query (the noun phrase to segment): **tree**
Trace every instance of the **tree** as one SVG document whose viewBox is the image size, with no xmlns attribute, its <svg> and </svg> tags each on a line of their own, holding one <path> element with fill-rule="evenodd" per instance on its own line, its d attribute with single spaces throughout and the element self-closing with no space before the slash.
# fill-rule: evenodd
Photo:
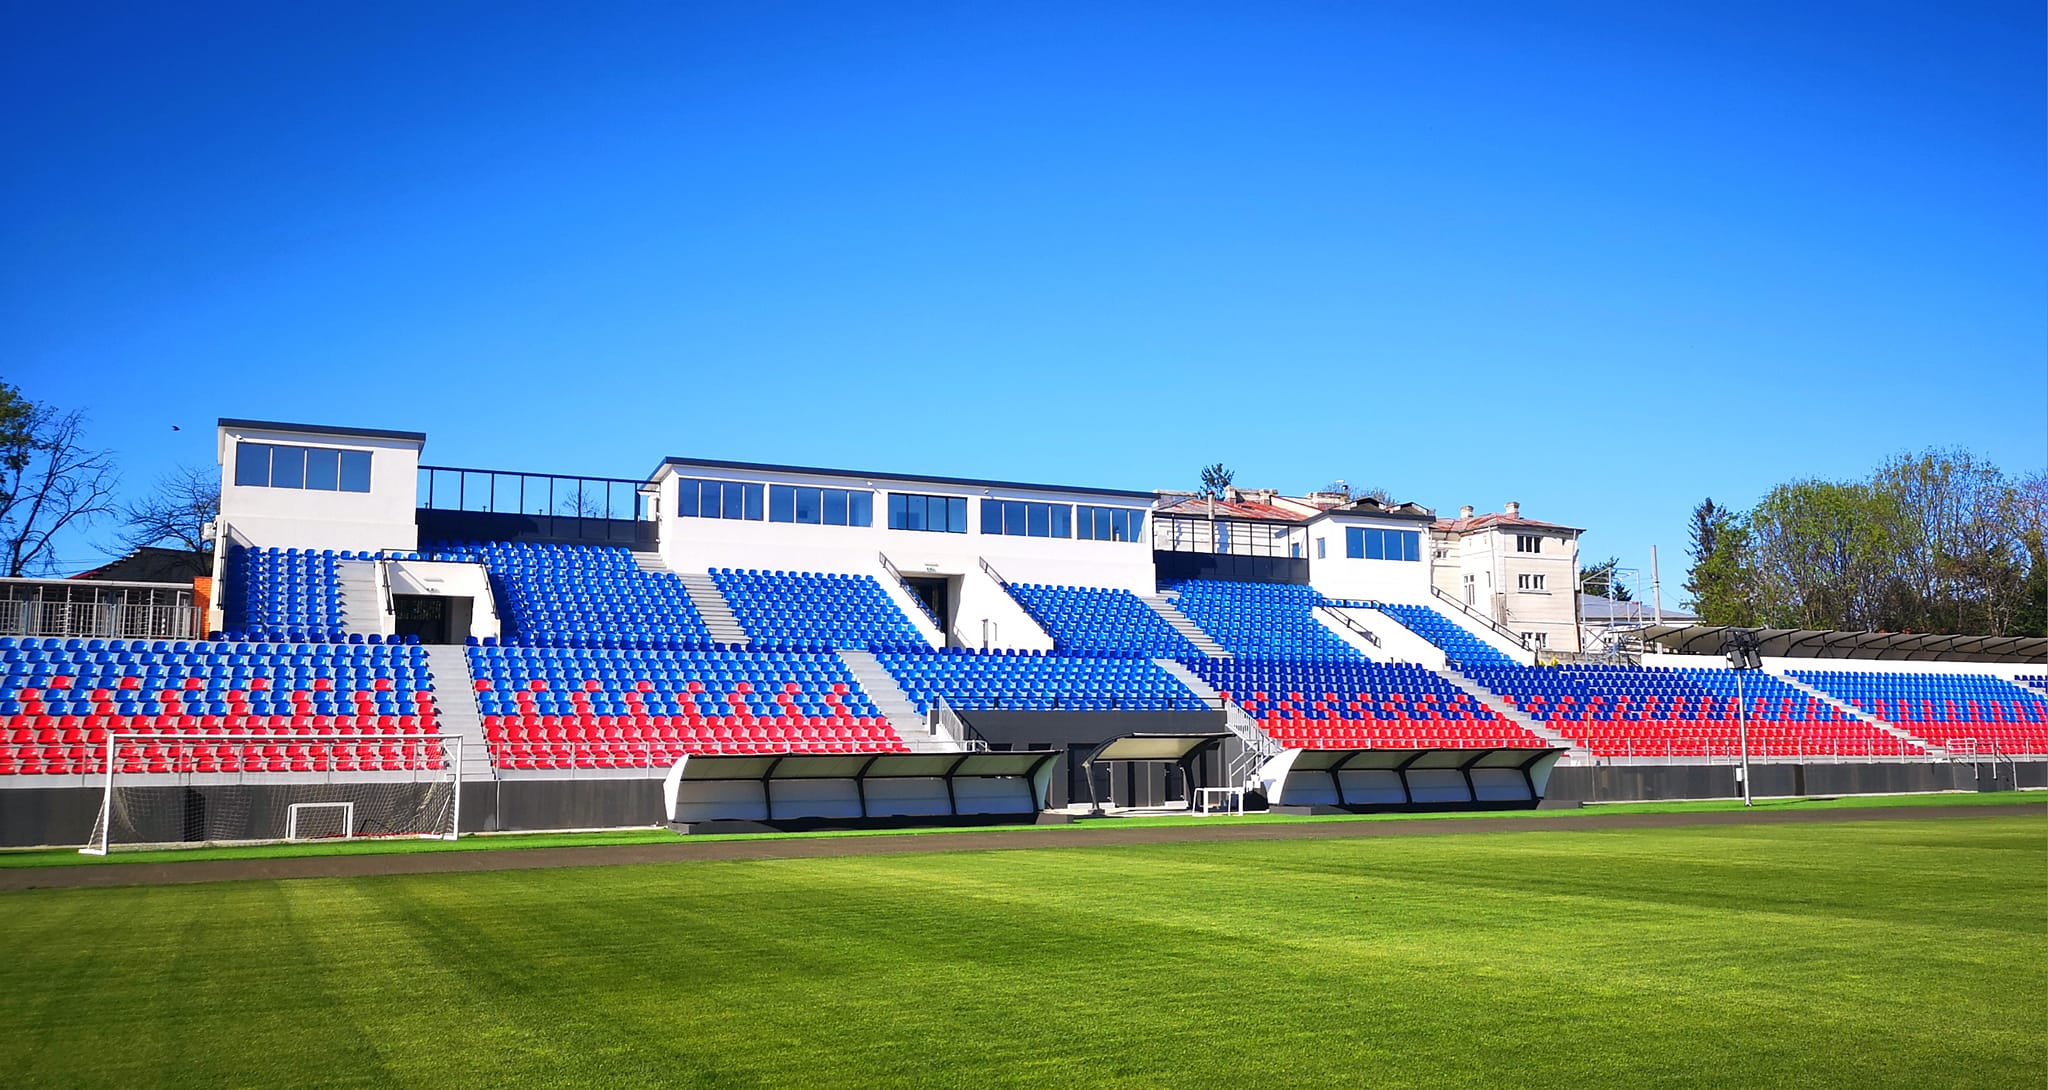
<svg viewBox="0 0 2048 1090">
<path fill-rule="evenodd" d="M 1709 496 L 1694 508 L 1690 537 L 1691 566 L 1684 588 L 1695 613 L 1707 624 L 1750 625 L 1757 623 L 1748 572 L 1750 540 L 1745 522 L 1730 509 L 1716 504 Z"/>
<path fill-rule="evenodd" d="M 1891 458 L 1862 481 L 1794 481 L 1774 487 L 1751 511 L 1741 515 L 1706 500 L 1693 511 L 1692 565 L 1686 584 L 1697 612 L 1707 623 L 1833 629 L 2008 635 L 2048 633 L 2048 552 L 2042 526 L 2048 519 L 2048 472 L 2015 480 L 1963 449 L 1932 449 Z"/>
<path fill-rule="evenodd" d="M 590 483 L 579 480 L 557 505 L 557 514 L 583 518 L 602 518 L 606 516 L 605 497 L 602 492 L 592 488 Z"/>
<path fill-rule="evenodd" d="M 83 442 L 84 414 L 26 400 L 13 385 L 0 382 L 0 563 L 8 576 L 48 573 L 57 566 L 56 544 L 61 535 L 82 530 L 98 519 L 113 513 L 113 492 L 117 480 L 111 452 L 88 449 Z"/>
<path fill-rule="evenodd" d="M 187 466 L 159 478 L 154 493 L 144 499 L 127 504 L 123 511 L 125 529 L 121 536 L 121 545 L 128 550 L 165 543 L 173 547 L 195 552 L 210 551 L 213 544 L 204 527 L 218 516 L 220 499 L 219 474 L 216 470 Z"/>
<path fill-rule="evenodd" d="M 1221 463 L 1216 463 L 1203 468 L 1201 472 L 1201 491 L 1197 494 L 1221 498 L 1234 482 L 1234 473 Z"/>
<path fill-rule="evenodd" d="M 1610 557 L 1582 570 L 1580 582 L 1582 591 L 1587 594 L 1623 602 L 1634 601 L 1633 592 L 1627 585 L 1617 581 L 1619 562 L 1618 557 Z"/>
</svg>

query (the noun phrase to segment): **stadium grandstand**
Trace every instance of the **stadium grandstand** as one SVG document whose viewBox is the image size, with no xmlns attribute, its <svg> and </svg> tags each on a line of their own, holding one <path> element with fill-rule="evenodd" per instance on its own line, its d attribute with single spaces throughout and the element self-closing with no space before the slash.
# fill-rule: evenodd
<svg viewBox="0 0 2048 1090">
<path fill-rule="evenodd" d="M 1576 529 L 1503 511 L 1438 519 L 1428 508 L 1326 492 L 1298 498 L 1232 489 L 1215 496 L 667 457 L 645 477 L 593 478 L 424 465 L 423 433 L 222 419 L 217 432 L 223 491 L 210 573 L 184 585 L 127 584 L 130 600 L 10 581 L 11 635 L 0 640 L 0 778 L 0 797 L 16 842 L 54 842 L 85 807 L 166 839 L 222 839 L 217 799 L 195 825 L 193 791 L 260 788 L 245 809 L 343 806 L 385 812 L 388 831 L 642 824 L 663 784 L 789 780 L 765 806 L 771 817 L 845 817 L 802 784 L 848 781 L 869 816 L 869 768 L 922 768 L 958 818 L 977 754 L 1033 753 L 1034 807 L 1105 797 L 1136 807 L 1186 800 L 1197 787 L 1276 793 L 1260 771 L 1299 751 L 1406 751 L 1466 772 L 1464 804 L 1484 804 L 1471 771 L 1520 770 L 1528 787 L 1513 803 L 1534 806 L 1553 767 L 1703 767 L 1736 761 L 1921 766 L 2048 755 L 2048 683 L 2038 659 L 1823 662 L 1771 645 L 1760 670 L 1737 671 L 1701 640 L 1684 653 L 1579 653 Z M 1198 766 L 1098 768 L 1082 758 L 1114 740 L 1148 733 L 1228 737 Z M 369 785 L 424 784 L 406 803 L 379 802 Z"/>
</svg>

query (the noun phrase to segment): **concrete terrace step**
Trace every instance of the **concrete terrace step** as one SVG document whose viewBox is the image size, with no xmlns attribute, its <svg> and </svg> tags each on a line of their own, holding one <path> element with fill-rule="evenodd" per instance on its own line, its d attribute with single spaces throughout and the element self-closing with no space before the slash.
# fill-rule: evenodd
<svg viewBox="0 0 2048 1090">
<path fill-rule="evenodd" d="M 1928 740 L 1915 735 L 1883 719 L 1836 698 L 1785 673 L 1773 673 L 1772 676 L 1824 703 L 1842 711 L 1856 720 L 1888 733 L 1901 740 L 1920 747 L 1932 754 L 1941 755 L 1947 753 L 1945 748 Z"/>
<path fill-rule="evenodd" d="M 1480 700 L 1497 713 L 1543 739 L 1552 746 L 1582 752 L 1587 752 L 1577 743 L 1529 716 L 1454 666 L 1447 664 L 1436 672 L 1473 697 Z"/>
<path fill-rule="evenodd" d="M 1157 658 L 1152 660 L 1159 667 L 1179 680 L 1199 697 L 1213 705 L 1220 705 L 1221 699 L 1218 691 L 1193 671 L 1175 660 L 1164 658 Z"/>
<path fill-rule="evenodd" d="M 1139 595 L 1140 599 L 1162 617 L 1166 623 L 1184 636 L 1206 657 L 1227 659 L 1233 657 L 1218 642 L 1178 609 L 1175 603 L 1176 595 L 1157 593 L 1149 595 Z"/>
<path fill-rule="evenodd" d="M 496 779 L 475 696 L 474 684 L 464 647 L 451 645 L 428 645 L 424 649 L 433 680 L 439 733 L 459 735 L 463 738 L 461 775 L 464 780 Z"/>
<path fill-rule="evenodd" d="M 896 681 L 871 653 L 863 650 L 839 650 L 837 654 L 864 691 L 913 752 L 959 752 L 961 747 L 956 741 L 934 735 L 925 716 L 920 713 Z"/>
<path fill-rule="evenodd" d="M 378 590 L 376 561 L 336 561 L 336 572 L 340 605 L 343 612 L 343 629 L 345 633 L 369 635 L 383 633 L 383 604 Z"/>
<path fill-rule="evenodd" d="M 677 575 L 693 605 L 704 621 L 710 637 L 715 642 L 728 645 L 745 646 L 752 640 L 734 614 L 719 588 L 708 572 L 684 572 Z M 664 568 L 646 568 L 642 570 L 668 570 Z M 635 554 L 636 560 L 643 554 Z"/>
</svg>

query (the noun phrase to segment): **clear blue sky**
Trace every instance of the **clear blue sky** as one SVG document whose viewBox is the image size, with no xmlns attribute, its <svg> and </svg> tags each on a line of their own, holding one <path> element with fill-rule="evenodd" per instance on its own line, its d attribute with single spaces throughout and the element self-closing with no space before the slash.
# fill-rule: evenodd
<svg viewBox="0 0 2048 1090">
<path fill-rule="evenodd" d="M 2048 464 L 2048 224 L 2044 224 L 2043 14 L 2040 4 L 1790 4 L 877 5 L 55 4 L 1 3 L 0 374 L 35 398 L 90 409 L 95 441 L 119 449 L 131 489 L 178 463 L 210 463 L 213 419 L 227 415 L 426 430 L 434 462 L 631 476 L 672 454 L 1137 487 L 1193 487 L 1199 465 L 1223 460 L 1242 483 L 1302 491 L 1337 476 L 1443 509 L 1520 499 L 1527 514 L 1590 528 L 1584 549 L 1640 566 L 1662 545 L 1667 585 L 1682 579 L 1686 515 L 1702 495 L 1741 506 L 1792 476 L 1852 477 L 1902 449 L 1963 443 L 2013 471 Z"/>
</svg>

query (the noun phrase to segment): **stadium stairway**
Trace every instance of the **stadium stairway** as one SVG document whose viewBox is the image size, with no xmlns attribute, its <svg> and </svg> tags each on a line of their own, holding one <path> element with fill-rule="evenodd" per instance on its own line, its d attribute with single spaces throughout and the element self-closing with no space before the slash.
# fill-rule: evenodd
<svg viewBox="0 0 2048 1090">
<path fill-rule="evenodd" d="M 1839 710 L 1853 719 L 1867 724 L 1935 755 L 1945 755 L 1947 751 L 1944 747 L 1918 736 L 1835 697 L 1825 691 L 1809 685 L 1794 677 L 1788 672 L 1771 672 L 1771 676 L 1784 682 L 1789 686 Z"/>
<path fill-rule="evenodd" d="M 1232 657 L 1230 652 L 1224 648 L 1211 636 L 1178 609 L 1174 602 L 1178 594 L 1168 592 L 1137 596 L 1164 619 L 1166 623 L 1191 642 L 1204 656 L 1225 659 Z"/>
<path fill-rule="evenodd" d="M 464 647 L 455 645 L 427 645 L 424 649 L 429 670 L 433 679 L 438 728 L 441 733 L 458 735 L 463 739 L 460 775 L 465 780 L 488 780 L 496 778 L 491 752 L 484 733 L 475 694 L 475 684 Z"/>
<path fill-rule="evenodd" d="M 344 635 L 370 635 L 383 633 L 384 604 L 378 589 L 377 567 L 380 561 L 350 561 L 336 562 L 336 574 Z"/>
<path fill-rule="evenodd" d="M 1155 658 L 1152 662 L 1173 676 L 1203 700 L 1214 705 L 1221 705 L 1221 698 L 1219 692 L 1205 680 L 1182 664 L 1171 659 Z"/>
<path fill-rule="evenodd" d="M 1584 752 L 1584 747 L 1543 723 L 1532 718 L 1517 707 L 1447 661 L 1442 667 L 1435 668 L 1436 673 L 1469 695 L 1481 701 L 1498 715 L 1520 726 L 1555 747 Z"/>
<path fill-rule="evenodd" d="M 835 652 L 879 711 L 883 714 L 913 753 L 959 752 L 959 747 L 955 742 L 934 734 L 925 716 L 921 715 L 895 678 L 882 666 L 873 653 L 863 650 L 842 649 Z"/>
<path fill-rule="evenodd" d="M 714 642 L 731 646 L 746 646 L 752 641 L 708 572 L 686 572 L 678 575 L 691 602 L 703 619 L 710 636 Z M 665 567 L 648 567 L 642 562 L 643 571 L 667 571 Z M 636 563 L 641 563 L 644 554 L 635 553 Z M 652 563 L 660 565 L 659 558 L 654 558 Z"/>
</svg>

